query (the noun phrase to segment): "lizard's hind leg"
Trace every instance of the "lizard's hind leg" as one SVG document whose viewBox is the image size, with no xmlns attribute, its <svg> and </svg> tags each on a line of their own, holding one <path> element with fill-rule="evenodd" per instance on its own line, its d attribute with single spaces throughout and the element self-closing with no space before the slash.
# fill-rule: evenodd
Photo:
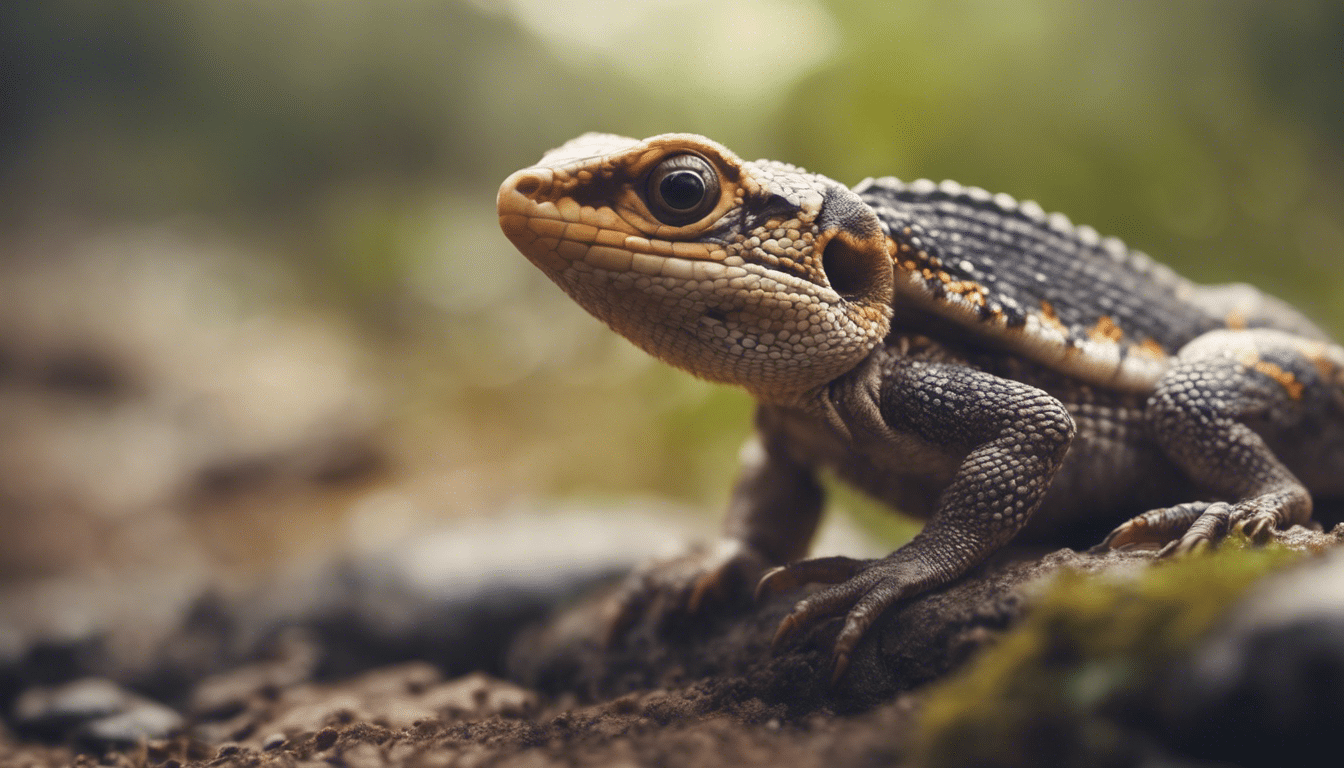
<svg viewBox="0 0 1344 768">
<path fill-rule="evenodd" d="M 1156 387 L 1144 412 L 1150 431 L 1169 457 L 1211 496 L 1212 500 L 1192 502 L 1147 512 L 1119 526 L 1102 544 L 1112 548 L 1143 543 L 1165 545 L 1164 552 L 1187 552 L 1215 545 L 1231 531 L 1240 531 L 1255 540 L 1264 541 L 1276 530 L 1310 522 L 1313 498 L 1307 489 L 1270 446 L 1316 430 L 1337 409 L 1340 350 L 1330 344 L 1275 330 L 1260 329 L 1241 331 L 1212 331 L 1187 345 Z"/>
</svg>

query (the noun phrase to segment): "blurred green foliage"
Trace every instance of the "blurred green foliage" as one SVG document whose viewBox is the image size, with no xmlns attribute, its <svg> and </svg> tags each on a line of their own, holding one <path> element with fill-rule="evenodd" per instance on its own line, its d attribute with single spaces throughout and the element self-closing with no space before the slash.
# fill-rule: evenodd
<svg viewBox="0 0 1344 768">
<path fill-rule="evenodd" d="M 748 157 L 773 156 L 853 183 L 868 175 L 949 177 L 1038 202 L 1124 239 L 1202 281 L 1249 280 L 1287 297 L 1339 332 L 1344 325 L 1344 6 L 1337 2 L 984 0 L 980 2 L 846 0 L 658 1 L 647 2 L 211 0 L 148 3 L 48 0 L 11 4 L 0 17 L 0 55 L 8 86 L 0 110 L 0 221 L 13 232 L 57 214 L 112 221 L 201 216 L 288 259 L 322 299 L 355 315 L 388 350 L 388 370 L 402 381 L 404 424 L 436 418 L 466 456 L 506 467 L 520 488 L 555 493 L 663 493 L 717 505 L 732 475 L 734 446 L 748 430 L 748 400 L 652 364 L 581 313 L 513 252 L 494 225 L 494 191 L 501 178 L 579 132 L 596 129 L 640 136 L 675 130 L 706 132 Z"/>
</svg>

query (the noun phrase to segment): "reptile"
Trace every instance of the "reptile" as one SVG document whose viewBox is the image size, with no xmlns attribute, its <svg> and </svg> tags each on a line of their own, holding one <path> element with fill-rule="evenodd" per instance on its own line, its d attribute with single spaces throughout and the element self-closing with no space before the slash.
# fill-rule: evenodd
<svg viewBox="0 0 1344 768">
<path fill-rule="evenodd" d="M 755 430 L 729 503 L 722 541 L 636 573 L 613 611 L 614 632 L 642 609 L 684 614 L 754 588 L 757 598 L 813 584 L 827 585 L 799 599 L 774 636 L 777 649 L 823 621 L 842 620 L 833 650 L 832 679 L 842 676 L 859 641 L 887 607 L 956 579 L 1010 542 L 1154 548 L 1165 554 L 1205 550 L 1236 530 L 1259 542 L 1295 524 L 1311 524 L 1314 498 L 1344 497 L 1344 351 L 1295 308 L 1246 284 L 1197 285 L 1138 251 L 1031 203 L 957 183 L 870 178 L 853 187 L 768 159 L 748 163 L 709 138 L 670 133 L 643 140 L 590 132 L 504 180 L 496 201 L 501 228 L 513 245 L 586 310 L 653 356 L 705 379 L 740 386 L 756 398 Z M 926 523 L 913 539 L 882 559 L 805 558 L 824 505 L 817 471 L 826 471 Z"/>
</svg>

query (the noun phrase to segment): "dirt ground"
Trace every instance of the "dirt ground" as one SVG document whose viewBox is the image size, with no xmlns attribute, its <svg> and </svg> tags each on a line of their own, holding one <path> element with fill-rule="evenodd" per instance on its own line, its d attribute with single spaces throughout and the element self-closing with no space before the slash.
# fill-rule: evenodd
<svg viewBox="0 0 1344 768">
<path fill-rule="evenodd" d="M 778 710 L 756 701 L 721 706 L 722 693 L 709 684 L 683 690 L 630 695 L 604 704 L 580 707 L 557 703 L 540 704 L 533 693 L 480 674 L 443 682 L 429 666 L 413 664 L 382 669 L 338 685 L 308 684 L 254 698 L 245 711 L 222 723 L 201 723 L 195 732 L 219 734 L 218 740 L 184 737 L 150 741 L 121 751 L 77 756 L 69 749 L 18 744 L 8 738 L 0 745 L 0 759 L 7 765 L 102 764 L 124 766 L 163 765 L 255 766 L 338 765 L 363 766 L 505 766 L 646 765 L 691 766 L 779 765 L 802 766 L 891 764 L 905 753 L 904 736 L 909 730 L 911 703 L 904 698 L 859 716 L 840 718 L 821 713 L 796 721 L 781 719 Z"/>
</svg>

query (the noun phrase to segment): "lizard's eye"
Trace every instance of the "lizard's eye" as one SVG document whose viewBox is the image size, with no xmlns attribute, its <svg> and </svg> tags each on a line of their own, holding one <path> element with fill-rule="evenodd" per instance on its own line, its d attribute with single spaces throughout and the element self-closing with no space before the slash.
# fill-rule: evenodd
<svg viewBox="0 0 1344 768">
<path fill-rule="evenodd" d="M 696 154 L 680 154 L 666 158 L 653 169 L 647 178 L 646 197 L 650 210 L 659 221 L 670 226 L 682 226 L 693 222 L 703 217 L 716 206 L 719 200 L 719 183 L 717 174 L 708 161 Z"/>
</svg>

